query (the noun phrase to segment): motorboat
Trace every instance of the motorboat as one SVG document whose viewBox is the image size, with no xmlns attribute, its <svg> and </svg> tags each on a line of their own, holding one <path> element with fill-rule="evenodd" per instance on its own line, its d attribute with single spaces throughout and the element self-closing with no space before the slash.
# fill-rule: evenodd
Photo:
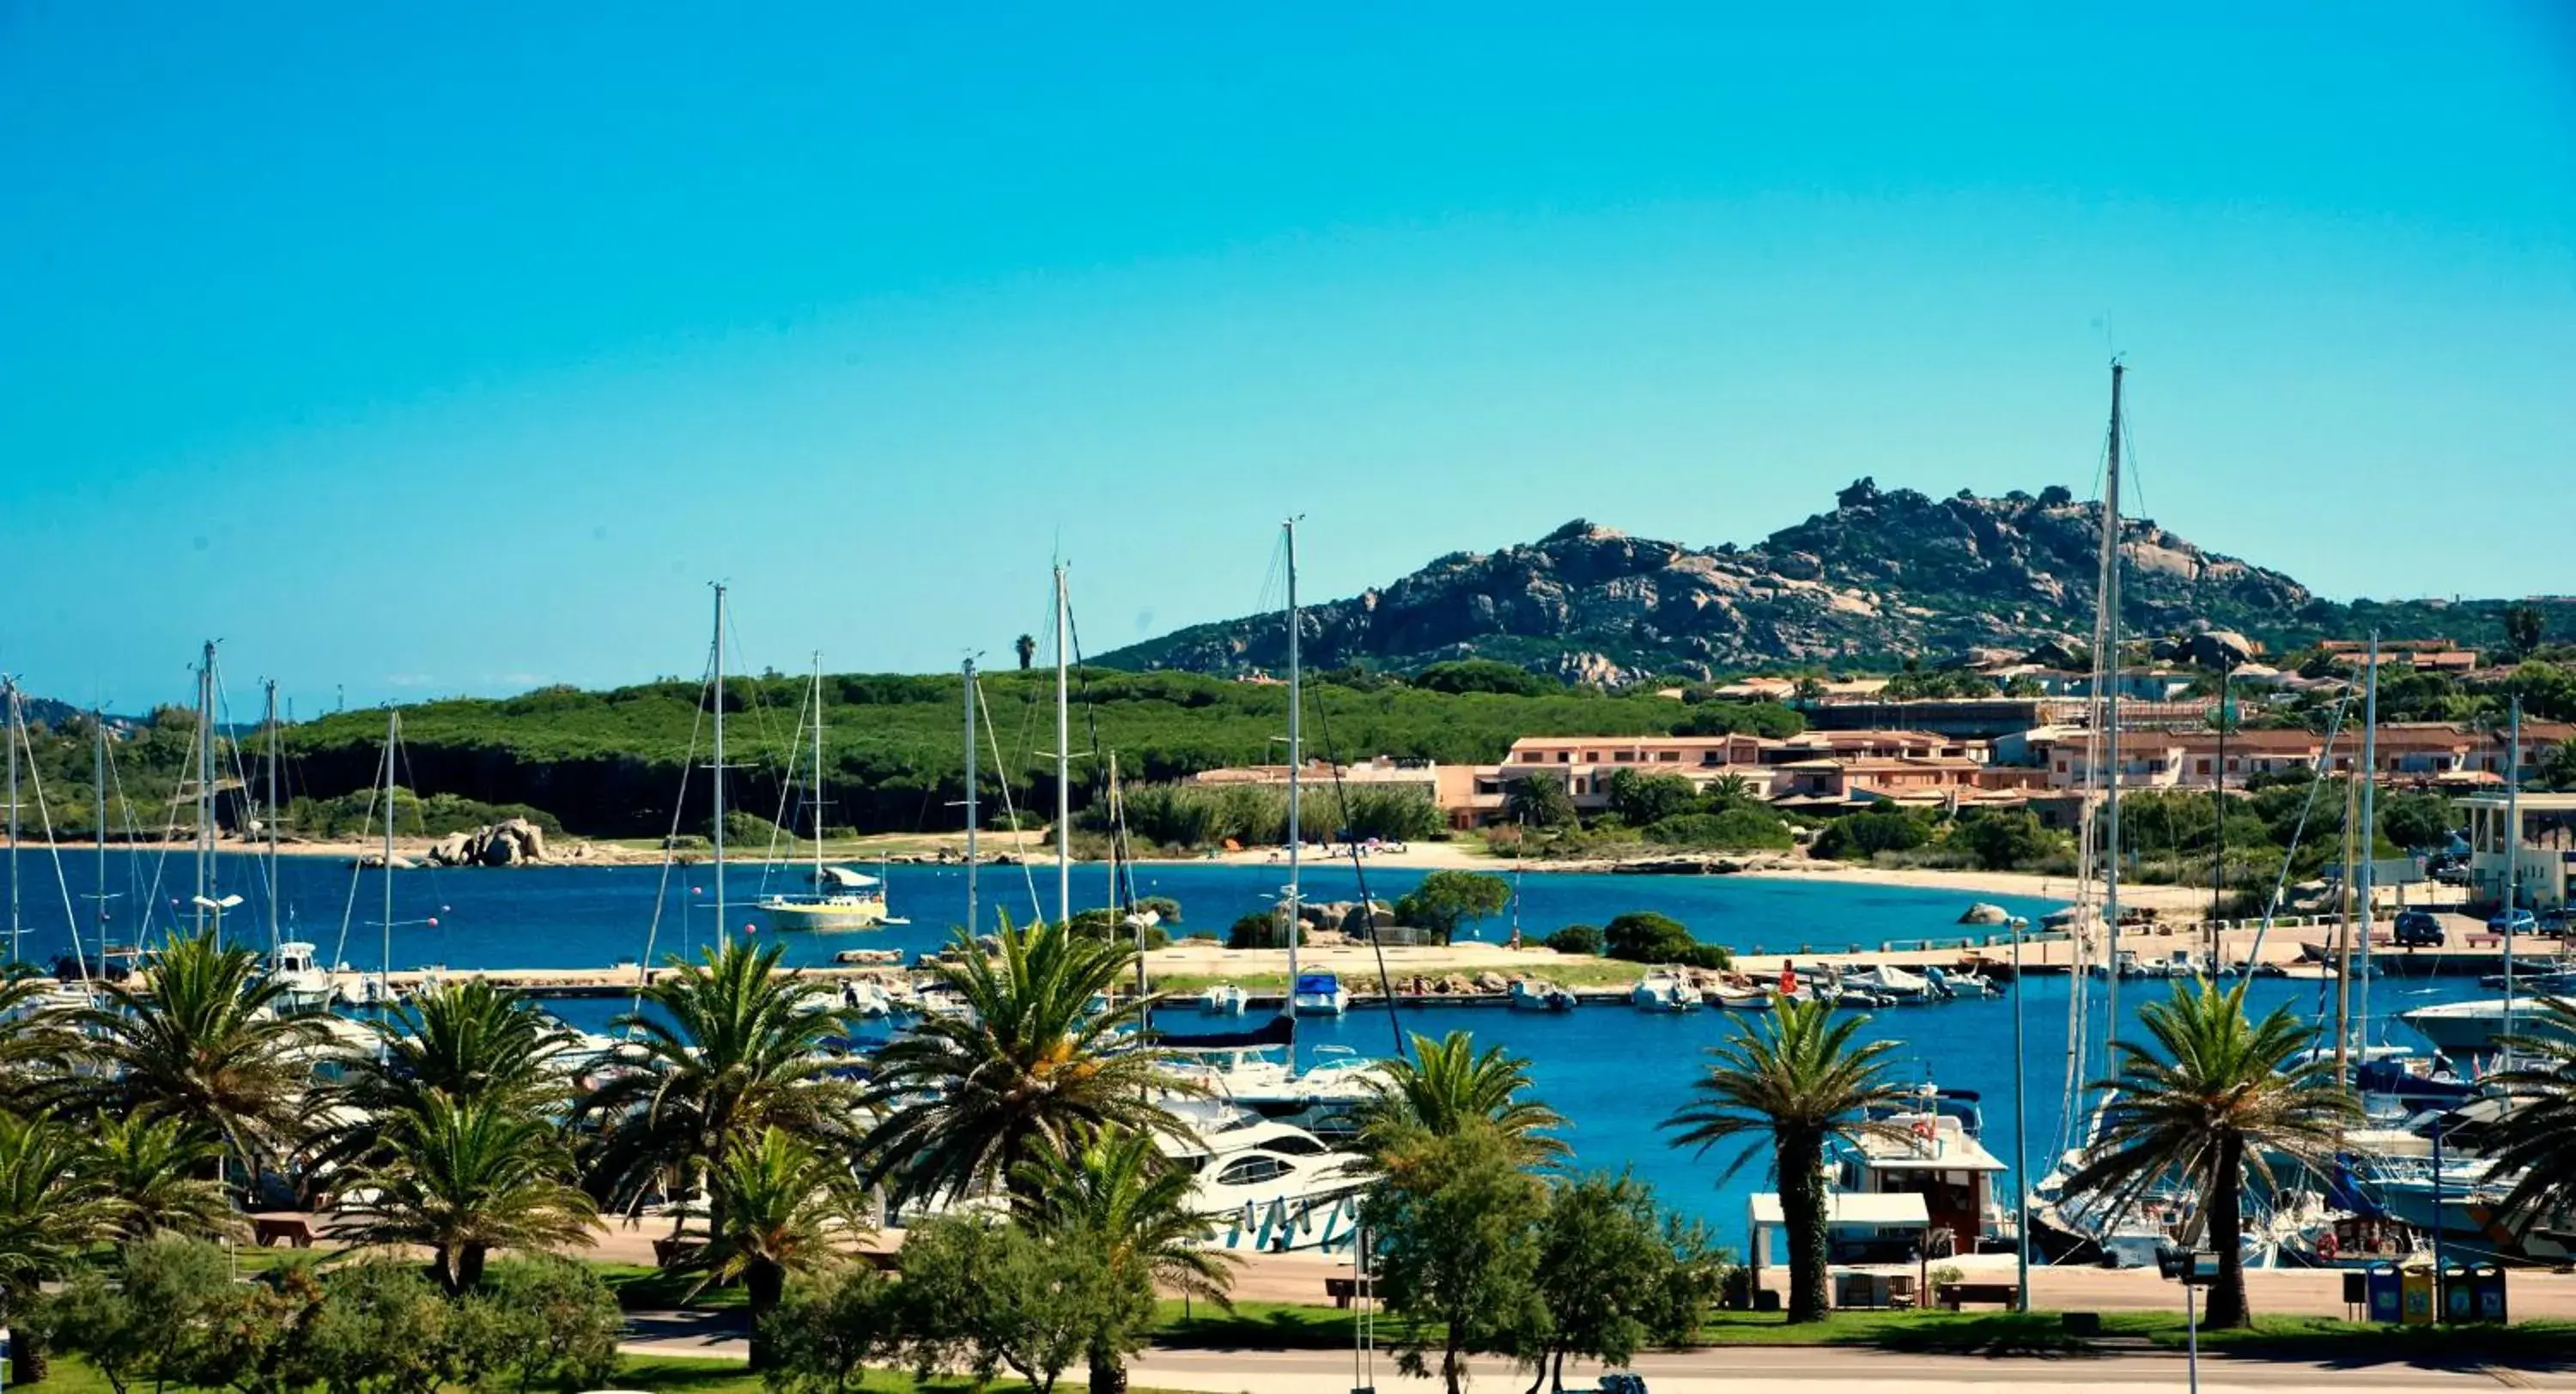
<svg viewBox="0 0 2576 1394">
<path fill-rule="evenodd" d="M 1757 985 L 1721 983 L 1709 990 L 1706 996 L 1717 1006 L 1723 1009 L 1737 1011 L 1768 1011 L 1773 1009 L 1775 993 L 1771 990 Z"/>
<path fill-rule="evenodd" d="M 1937 994 L 1929 978 L 1892 965 L 1880 964 L 1869 968 L 1841 973 L 1840 982 L 1847 989 L 1855 989 L 1888 999 L 1899 1004 L 1931 1001 Z"/>
<path fill-rule="evenodd" d="M 2001 1237 L 2009 1220 L 1996 1193 L 1996 1178 L 2008 1169 L 1980 1140 L 1982 1119 L 1973 1094 L 1950 1095 L 1926 1085 L 1904 1104 L 1872 1116 L 1876 1127 L 1858 1130 L 1837 1154 L 1833 1173 L 1837 1190 L 1849 1193 L 1882 1194 L 1910 1193 L 1922 1196 L 1932 1238 L 1927 1258 L 1977 1252 L 1981 1243 Z"/>
<path fill-rule="evenodd" d="M 1185 1126 L 1184 1135 L 1158 1142 L 1168 1161 L 1192 1177 L 1189 1209 L 1210 1222 L 1209 1241 L 1227 1248 L 1247 1248 L 1257 1251 L 1329 1250 L 1349 1246 L 1356 1232 L 1360 1201 L 1374 1176 L 1366 1157 L 1337 1149 L 1308 1130 L 1220 1100 L 1200 1099 L 1175 1102 L 1172 1110 Z"/>
<path fill-rule="evenodd" d="M 1981 973 L 1967 969 L 1946 969 L 1936 966 L 1927 966 L 1922 974 L 1937 996 L 1945 999 L 1998 997 L 2002 994 L 2001 985 Z"/>
<path fill-rule="evenodd" d="M 780 892 L 762 896 L 754 905 L 778 930 L 848 930 L 874 928 L 890 922 L 882 880 L 846 867 L 819 864 L 809 875 L 815 889 L 810 892 Z"/>
<path fill-rule="evenodd" d="M 275 1000 L 278 1010 L 288 1014 L 305 1014 L 327 1011 L 336 996 L 333 976 L 318 966 L 316 946 L 310 942 L 288 941 L 278 945 L 269 962 L 267 977 L 281 988 Z"/>
<path fill-rule="evenodd" d="M 1513 1011 L 1564 1012 L 1572 1010 L 1579 1004 L 1573 992 L 1556 984 L 1516 978 L 1509 987 L 1508 1005 Z"/>
<path fill-rule="evenodd" d="M 1239 1015 L 1245 1011 L 1249 998 L 1247 991 L 1239 985 L 1230 983 L 1218 983 L 1210 986 L 1197 995 L 1196 1002 L 1201 1013 L 1224 1015 Z"/>
<path fill-rule="evenodd" d="M 1299 974 L 1294 980 L 1292 995 L 1292 1011 L 1298 1016 L 1342 1016 L 1348 1011 L 1352 995 L 1333 972 L 1310 972 Z"/>
<path fill-rule="evenodd" d="M 2486 1055 L 2500 1050 L 2508 1002 L 2512 1003 L 2515 1031 L 2524 1033 L 2554 1029 L 2534 998 L 2518 997 L 2514 999 L 2496 998 L 2439 1004 L 2413 1009 L 2398 1015 L 2443 1054 L 2456 1055 Z"/>
<path fill-rule="evenodd" d="M 1677 974 L 1667 969 L 1658 969 L 1648 973 L 1631 991 L 1631 1002 L 1640 1010 L 1652 1013 L 1675 1014 L 1696 1011 L 1702 1004 L 1700 994 Z"/>
</svg>

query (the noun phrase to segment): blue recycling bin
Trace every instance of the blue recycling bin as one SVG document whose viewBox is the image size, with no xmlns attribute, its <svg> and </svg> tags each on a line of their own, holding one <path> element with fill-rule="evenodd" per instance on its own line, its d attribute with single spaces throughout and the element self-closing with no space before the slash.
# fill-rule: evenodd
<svg viewBox="0 0 2576 1394">
<path fill-rule="evenodd" d="M 2366 1269 L 2366 1289 L 2369 1320 L 2393 1324 L 2398 1323 L 2402 1316 L 2402 1291 L 2400 1274 L 2393 1263 L 2374 1263 Z"/>
<path fill-rule="evenodd" d="M 2476 1320 L 2470 1269 L 2465 1264 L 2445 1265 L 2441 1270 L 2439 1291 L 2441 1320 L 2448 1322 L 2464 1322 Z"/>
<path fill-rule="evenodd" d="M 2472 1267 L 2470 1280 L 2475 1294 L 2475 1321 L 2501 1324 L 2509 1321 L 2505 1270 L 2493 1263 L 2480 1263 Z"/>
</svg>

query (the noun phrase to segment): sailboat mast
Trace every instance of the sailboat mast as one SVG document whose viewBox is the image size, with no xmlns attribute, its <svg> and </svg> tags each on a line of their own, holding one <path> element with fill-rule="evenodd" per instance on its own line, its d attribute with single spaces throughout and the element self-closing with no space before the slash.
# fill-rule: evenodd
<svg viewBox="0 0 2576 1394">
<path fill-rule="evenodd" d="M 979 822 L 976 735 L 976 681 L 974 661 L 970 658 L 962 662 L 964 729 L 965 816 L 966 828 L 966 927 L 970 937 L 978 932 L 977 890 L 979 873 L 978 840 Z"/>
<path fill-rule="evenodd" d="M 103 956 L 107 946 L 109 918 L 107 883 L 107 816 L 106 733 L 103 707 L 93 708 L 93 811 L 95 830 L 94 848 L 97 912 Z M 87 977 L 86 959 L 75 922 L 72 935 L 76 963 L 80 963 L 83 979 Z"/>
<path fill-rule="evenodd" d="M 1056 687 L 1056 803 L 1055 822 L 1059 923 L 1070 923 L 1070 740 L 1069 731 L 1068 602 L 1064 569 L 1060 563 L 1054 567 Z"/>
<path fill-rule="evenodd" d="M 814 866 L 814 885 L 819 895 L 824 887 L 824 764 L 822 662 L 820 652 L 816 651 L 813 658 L 814 672 L 812 687 L 813 713 L 813 788 L 812 799 Z"/>
<path fill-rule="evenodd" d="M 712 851 L 714 874 L 715 944 L 724 944 L 728 920 L 725 879 L 726 839 L 724 721 L 726 698 L 724 666 L 725 610 L 726 586 L 717 582 L 714 589 L 714 631 L 711 667 L 713 682 L 714 710 L 712 732 Z"/>
<path fill-rule="evenodd" d="M 273 679 L 265 683 L 266 766 L 264 803 L 266 814 L 264 821 L 268 867 L 268 924 L 272 962 L 279 946 L 280 939 L 278 902 L 280 898 L 278 830 L 278 785 L 279 733 L 277 712 L 276 683 Z"/>
<path fill-rule="evenodd" d="M 2512 912 L 2519 906 L 2520 852 L 2519 786 L 2521 779 L 2521 697 L 2517 694 L 2511 699 L 2507 759 L 2506 864 L 2504 880 L 2505 928 L 2500 938 L 2502 949 L 2503 1005 L 2500 1036 L 2509 1040 L 2514 1030 L 2515 998 L 2514 918 Z"/>
<path fill-rule="evenodd" d="M 1300 895 L 1302 736 L 1302 707 L 1301 612 L 1297 596 L 1295 518 L 1283 521 L 1289 673 L 1288 688 L 1288 792 L 1287 815 L 1288 869 L 1286 933 L 1292 1066 L 1298 953 L 1302 927 Z"/>
<path fill-rule="evenodd" d="M 2213 853 L 2210 920 L 2206 962 L 2208 974 L 2215 979 L 2221 968 L 2223 945 L 2222 931 L 2226 837 L 2224 822 L 2226 814 L 2227 744 L 2230 722 L 2232 667 L 2222 653 L 2220 664 L 2222 671 L 2221 697 L 2218 709 L 2218 736 L 2213 788 L 2214 804 Z"/>
<path fill-rule="evenodd" d="M 2338 1090 L 2345 1086 L 2348 1076 L 2349 1048 L 2354 1038 L 2352 1008 L 2353 942 L 2353 888 L 2354 836 L 2357 823 L 2354 794 L 2348 785 L 2344 822 L 2342 891 L 2338 949 L 2335 1048 L 2335 1073 Z"/>
<path fill-rule="evenodd" d="M 390 1015 L 392 1000 L 390 981 L 391 959 L 391 931 L 393 927 L 395 848 L 397 746 L 399 738 L 399 709 L 389 706 L 385 754 L 385 812 L 382 836 L 382 888 L 380 966 L 378 1003 Z"/>
<path fill-rule="evenodd" d="M 2377 634 L 2370 635 L 2366 669 L 2365 718 L 2362 747 L 2362 781 L 2359 788 L 2358 866 L 2348 870 L 2356 877 L 2359 934 L 2360 978 L 2359 1036 L 2365 1064 L 2371 1036 L 2372 931 L 2374 912 L 2376 823 L 2375 814 L 2378 665 Z"/>
<path fill-rule="evenodd" d="M 0 703 L 6 710 L 0 712 L 0 731 L 5 731 L 8 805 L 7 820 L 8 841 L 9 958 L 12 963 L 20 958 L 23 928 L 20 887 L 20 868 L 19 749 L 22 727 L 19 693 L 14 680 L 0 679 Z"/>
<path fill-rule="evenodd" d="M 2104 745 L 2108 775 L 2104 816 L 2105 837 L 2104 910 L 2106 941 L 2106 1033 L 2119 1032 L 2119 962 L 2120 784 L 2121 780 L 2120 731 L 2121 620 L 2120 615 L 2120 533 L 2123 364 L 2115 359 L 2111 365 L 2112 385 L 2103 505 L 2099 589 L 2101 611 L 2097 628 L 2096 673 L 2106 689 Z"/>
<path fill-rule="evenodd" d="M 205 928 L 206 906 L 211 894 L 215 839 L 213 822 L 214 728 L 214 641 L 204 642 L 198 674 L 198 769 L 197 774 L 194 927 L 201 934 Z"/>
</svg>

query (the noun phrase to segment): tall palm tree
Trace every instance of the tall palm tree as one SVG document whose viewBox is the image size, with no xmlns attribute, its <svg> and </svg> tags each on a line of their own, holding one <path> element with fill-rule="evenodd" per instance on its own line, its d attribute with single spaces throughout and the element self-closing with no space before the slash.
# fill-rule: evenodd
<svg viewBox="0 0 2576 1394">
<path fill-rule="evenodd" d="M 1018 1167 L 1025 1222 L 1043 1238 L 1082 1236 L 1122 1279 L 1115 1290 L 1135 1295 L 1148 1312 L 1157 1291 L 1211 1300 L 1231 1311 L 1230 1285 L 1240 1257 L 1205 1246 L 1211 1223 L 1190 1209 L 1192 1176 L 1167 1164 L 1149 1136 L 1111 1127 L 1088 1132 L 1068 1154 L 1042 1154 Z M 1099 1394 L 1116 1394 L 1128 1387 L 1123 1348 L 1108 1337 L 1109 1323 L 1088 1350 L 1089 1388 Z M 1142 1322 L 1117 1324 L 1132 1334 Z"/>
<path fill-rule="evenodd" d="M 751 1329 L 750 1366 L 757 1371 L 770 1365 L 768 1317 L 780 1301 L 787 1275 L 844 1260 L 848 1243 L 869 1231 L 866 1194 L 845 1162 L 773 1126 L 752 1139 L 733 1143 L 707 1174 L 713 1219 L 706 1240 L 682 1259 L 681 1267 L 702 1273 L 702 1282 L 744 1282 Z"/>
<path fill-rule="evenodd" d="M 91 1245 L 114 1235 L 122 1209 L 118 1202 L 84 1165 L 83 1147 L 75 1130 L 52 1121 L 0 1114 L 0 1324 L 6 1324 L 16 1308 L 46 1280 L 60 1277 Z M 46 1352 L 41 1338 L 23 1331 L 12 1344 L 13 1376 L 18 1384 L 32 1384 L 45 1378 Z"/>
<path fill-rule="evenodd" d="M 220 1146 L 182 1117 L 146 1113 L 95 1119 L 83 1170 L 119 1205 L 118 1234 L 130 1240 L 165 1231 L 200 1238 L 240 1237 L 249 1230 L 221 1182 L 206 1179 L 220 1158 Z"/>
<path fill-rule="evenodd" d="M 848 1029 L 844 1013 L 830 1006 L 830 989 L 810 978 L 777 969 L 781 948 L 730 941 L 661 977 L 642 993 L 650 1009 L 626 1014 L 616 1024 L 631 1034 L 619 1055 L 626 1068 L 592 1091 L 580 1102 L 579 1115 L 601 1129 L 590 1169 L 595 1190 L 621 1207 L 660 1182 L 685 1195 L 698 1175 L 734 1145 L 773 1127 L 817 1141 L 844 1134 L 854 1090 L 835 1075 L 822 1047 Z"/>
<path fill-rule="evenodd" d="M 962 961 L 938 964 L 934 971 L 969 1009 L 965 1015 L 933 1017 L 877 1054 L 875 1080 L 863 1101 L 882 1115 L 859 1143 L 863 1177 L 872 1185 L 886 1182 L 900 1198 L 971 1192 L 980 1184 L 1012 1180 L 1012 1168 L 1048 1153 L 1065 1154 L 1086 1129 L 1110 1124 L 1146 1133 L 1177 1134 L 1180 1126 L 1153 1096 L 1188 1091 L 1167 1069 L 1169 1053 L 1149 1046 L 1110 1050 L 1117 1036 L 1135 1028 L 1153 997 L 1094 1010 L 1095 999 L 1120 984 L 1132 966 L 1132 945 L 1075 936 L 1065 925 L 1040 924 L 1020 931 L 1002 922 L 998 954 L 987 956 L 962 929 L 955 939 Z"/>
<path fill-rule="evenodd" d="M 433 1250 L 435 1275 L 452 1296 L 478 1286 L 491 1248 L 545 1249 L 581 1241 L 599 1225 L 591 1197 L 570 1183 L 576 1171 L 570 1149 L 554 1126 L 490 1098 L 461 1104 L 433 1092 L 416 1111 L 395 1115 L 386 1125 L 383 1161 L 358 1170 L 349 1181 L 346 1232 L 355 1242 L 368 1245 L 418 1245 Z"/>
<path fill-rule="evenodd" d="M 101 1064 L 89 1093 L 101 1113 L 151 1112 L 187 1119 L 212 1131 L 227 1158 L 254 1172 L 290 1153 L 306 1126 L 305 1096 L 313 1049 L 323 1038 L 319 1021 L 276 1011 L 283 985 L 262 975 L 256 956 L 249 949 L 222 946 L 210 931 L 173 940 L 152 964 L 147 983 L 107 983 L 108 1005 L 77 1014 L 90 1039 L 86 1048 Z"/>
<path fill-rule="evenodd" d="M 2150 1186 L 2179 1182 L 2197 1188 L 2220 1270 L 2208 1298 L 2206 1322 L 2216 1328 L 2243 1326 L 2249 1319 L 2242 1260 L 2242 1188 L 2249 1173 L 2269 1184 L 2278 1158 L 2323 1170 L 2358 1110 L 2350 1097 L 2334 1085 L 2329 1058 L 2298 1059 L 2310 1044 L 2312 1027 L 2283 1007 L 2252 1023 L 2243 1009 L 2244 982 L 2228 989 L 2203 981 L 2177 984 L 2168 1000 L 2146 1002 L 2137 1016 L 2153 1043 L 2115 1041 L 2116 1074 L 2095 1087 L 2112 1091 L 2081 1165 L 2066 1181 L 2069 1191 L 2103 1197 L 2115 1211 L 2127 1209 Z"/>
<path fill-rule="evenodd" d="M 1529 1089 L 1528 1061 L 1495 1046 L 1477 1054 L 1471 1034 L 1462 1029 L 1435 1040 L 1424 1034 L 1410 1035 L 1410 1058 L 1378 1061 L 1368 1082 L 1372 1094 L 1356 1111 L 1364 1151 L 1380 1155 L 1407 1133 L 1418 1131 L 1447 1136 L 1472 1120 L 1490 1124 L 1525 1166 L 1553 1162 L 1571 1154 L 1568 1145 L 1550 1133 L 1567 1121 L 1550 1107 L 1524 1096 Z"/>
<path fill-rule="evenodd" d="M 2526 1223 L 2550 1210 L 2576 1205 L 2576 999 L 2550 996 L 2535 1006 L 2538 1028 L 2517 1029 L 2506 1043 L 2516 1063 L 2489 1077 L 2489 1088 L 2509 1103 L 2487 1132 L 2487 1149 L 2499 1174 L 2522 1173 L 2506 1202 L 2507 1213 Z"/>
<path fill-rule="evenodd" d="M 1769 1141 L 1789 1246 L 1791 1285 L 1786 1319 L 1792 1323 L 1822 1320 L 1828 1308 L 1825 1162 L 1829 1143 L 1894 1131 L 1867 1120 L 1870 1110 L 1896 1105 L 1908 1095 L 1888 1074 L 1894 1042 L 1854 1042 L 1864 1016 L 1840 1016 L 1826 1003 L 1783 999 L 1761 1020 L 1733 1019 L 1729 1040 L 1709 1051 L 1710 1062 L 1693 1086 L 1697 1099 L 1677 1110 L 1662 1126 L 1675 1131 L 1674 1145 L 1694 1147 L 1701 1155 L 1719 1144 L 1743 1144 L 1719 1179 L 1733 1176 Z"/>
<path fill-rule="evenodd" d="M 437 984 L 408 999 L 392 1020 L 371 1023 L 382 1042 L 377 1056 L 352 1063 L 336 1094 L 334 1114 L 351 1120 L 315 1140 L 315 1160 L 347 1163 L 363 1157 L 379 1139 L 382 1119 L 396 1113 L 418 1113 L 432 1092 L 459 1104 L 489 1101 L 531 1112 L 545 1112 L 569 1097 L 569 1082 L 551 1066 L 551 1059 L 574 1040 L 573 1032 L 548 1017 L 531 1001 L 478 978 Z"/>
</svg>

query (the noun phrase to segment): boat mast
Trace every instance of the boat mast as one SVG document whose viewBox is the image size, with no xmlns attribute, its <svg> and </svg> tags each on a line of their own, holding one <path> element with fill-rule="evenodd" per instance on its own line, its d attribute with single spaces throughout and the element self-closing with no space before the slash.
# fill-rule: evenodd
<svg viewBox="0 0 2576 1394">
<path fill-rule="evenodd" d="M 23 928 L 20 887 L 19 743 L 23 736 L 19 692 L 13 679 L 0 678 L 0 704 L 6 708 L 0 712 L 0 732 L 5 732 L 8 806 L 7 810 L 9 906 L 9 960 L 14 963 L 20 958 Z"/>
<path fill-rule="evenodd" d="M 107 749 L 103 707 L 93 708 L 93 812 L 95 828 L 94 849 L 96 886 L 95 892 L 103 958 L 107 945 L 110 913 L 107 886 L 107 782 L 106 769 Z M 73 948 L 84 979 L 88 977 L 85 956 L 75 922 L 72 928 Z"/>
<path fill-rule="evenodd" d="M 724 647 L 726 586 L 721 583 L 714 584 L 714 634 L 711 667 L 713 682 L 714 708 L 712 734 L 712 851 L 714 876 L 715 944 L 723 945 L 727 931 L 727 911 L 725 876 L 726 839 L 724 791 L 724 715 L 726 700 L 723 651 Z"/>
<path fill-rule="evenodd" d="M 977 933 L 978 847 L 979 818 L 976 737 L 976 682 L 974 661 L 970 658 L 962 662 L 963 689 L 966 850 L 966 929 L 970 937 Z"/>
<path fill-rule="evenodd" d="M 1056 676 L 1056 805 L 1055 822 L 1059 923 L 1070 923 L 1070 738 L 1069 733 L 1068 602 L 1064 569 L 1060 562 L 1054 567 Z"/>
<path fill-rule="evenodd" d="M 812 687 L 814 711 L 813 728 L 813 786 L 812 801 L 814 861 L 813 882 L 817 896 L 822 894 L 826 885 L 824 873 L 824 813 L 823 772 L 824 766 L 822 665 L 820 652 L 816 651 L 813 657 L 814 674 Z"/>
<path fill-rule="evenodd" d="M 267 740 L 264 801 L 266 810 L 265 826 L 268 869 L 268 929 L 273 963 L 280 943 L 278 902 L 280 898 L 278 828 L 278 785 L 279 735 L 275 679 L 265 682 L 265 723 Z"/>
<path fill-rule="evenodd" d="M 1294 1065 L 1294 1030 L 1299 944 L 1302 928 L 1300 893 L 1302 734 L 1302 710 L 1301 613 L 1297 597 L 1295 518 L 1283 520 L 1289 677 L 1288 686 L 1288 800 L 1287 807 L 1288 881 L 1285 894 L 1288 991 L 1286 1004 L 1291 1024 L 1290 1063 Z"/>
<path fill-rule="evenodd" d="M 2123 364 L 2115 358 L 2111 366 L 2112 386 L 2100 547 L 2099 612 L 2097 627 L 2096 678 L 2106 689 L 2104 744 L 2108 775 L 2104 815 L 2105 825 L 2104 909 L 2106 940 L 2106 1033 L 2114 1038 L 2119 1030 L 2119 961 L 2120 783 L 2122 775 L 2120 752 L 2120 528 Z"/>
<path fill-rule="evenodd" d="M 2509 1040 L 2513 1032 L 2515 995 L 2514 920 L 2512 912 L 2519 906 L 2520 854 L 2519 788 L 2521 777 L 2521 700 L 2518 694 L 2511 699 L 2507 757 L 2506 866 L 2504 882 L 2505 916 L 2502 936 L 2503 1007 L 2500 1036 Z"/>
<path fill-rule="evenodd" d="M 2341 1089 L 2347 1084 L 2350 1047 L 2354 1039 L 2352 1010 L 2354 838 L 2358 821 L 2355 792 L 2348 786 L 2344 822 L 2342 890 L 2339 921 L 2335 1047 L 2336 1088 Z"/>
<path fill-rule="evenodd" d="M 2362 781 L 2359 788 L 2358 866 L 2348 868 L 2348 874 L 2356 878 L 2360 972 L 2358 1036 L 2366 1065 L 2371 1034 L 2372 927 L 2374 922 L 2376 745 L 2378 666 L 2377 635 L 2372 632 L 2366 661 L 2365 716 L 2362 749 Z"/>
<path fill-rule="evenodd" d="M 2224 913 L 2224 870 L 2226 850 L 2225 818 L 2226 812 L 2227 739 L 2229 734 L 2232 667 L 2222 651 L 2220 662 L 2222 673 L 2221 697 L 2217 713 L 2219 726 L 2213 788 L 2214 800 L 2213 858 L 2206 972 L 2214 979 L 2222 967 L 2223 945 L 2221 926 Z"/>
<path fill-rule="evenodd" d="M 393 926 L 395 849 L 394 841 L 396 772 L 396 752 L 399 735 L 399 710 L 389 705 L 385 755 L 385 814 L 382 839 L 382 909 L 379 987 L 377 997 L 380 1009 L 390 1015 L 392 1008 L 390 981 L 391 955 L 391 930 Z"/>
<path fill-rule="evenodd" d="M 198 674 L 198 759 L 196 812 L 194 928 L 202 934 L 212 887 L 213 857 L 215 848 L 213 783 L 214 765 L 214 640 L 204 642 Z"/>
</svg>

